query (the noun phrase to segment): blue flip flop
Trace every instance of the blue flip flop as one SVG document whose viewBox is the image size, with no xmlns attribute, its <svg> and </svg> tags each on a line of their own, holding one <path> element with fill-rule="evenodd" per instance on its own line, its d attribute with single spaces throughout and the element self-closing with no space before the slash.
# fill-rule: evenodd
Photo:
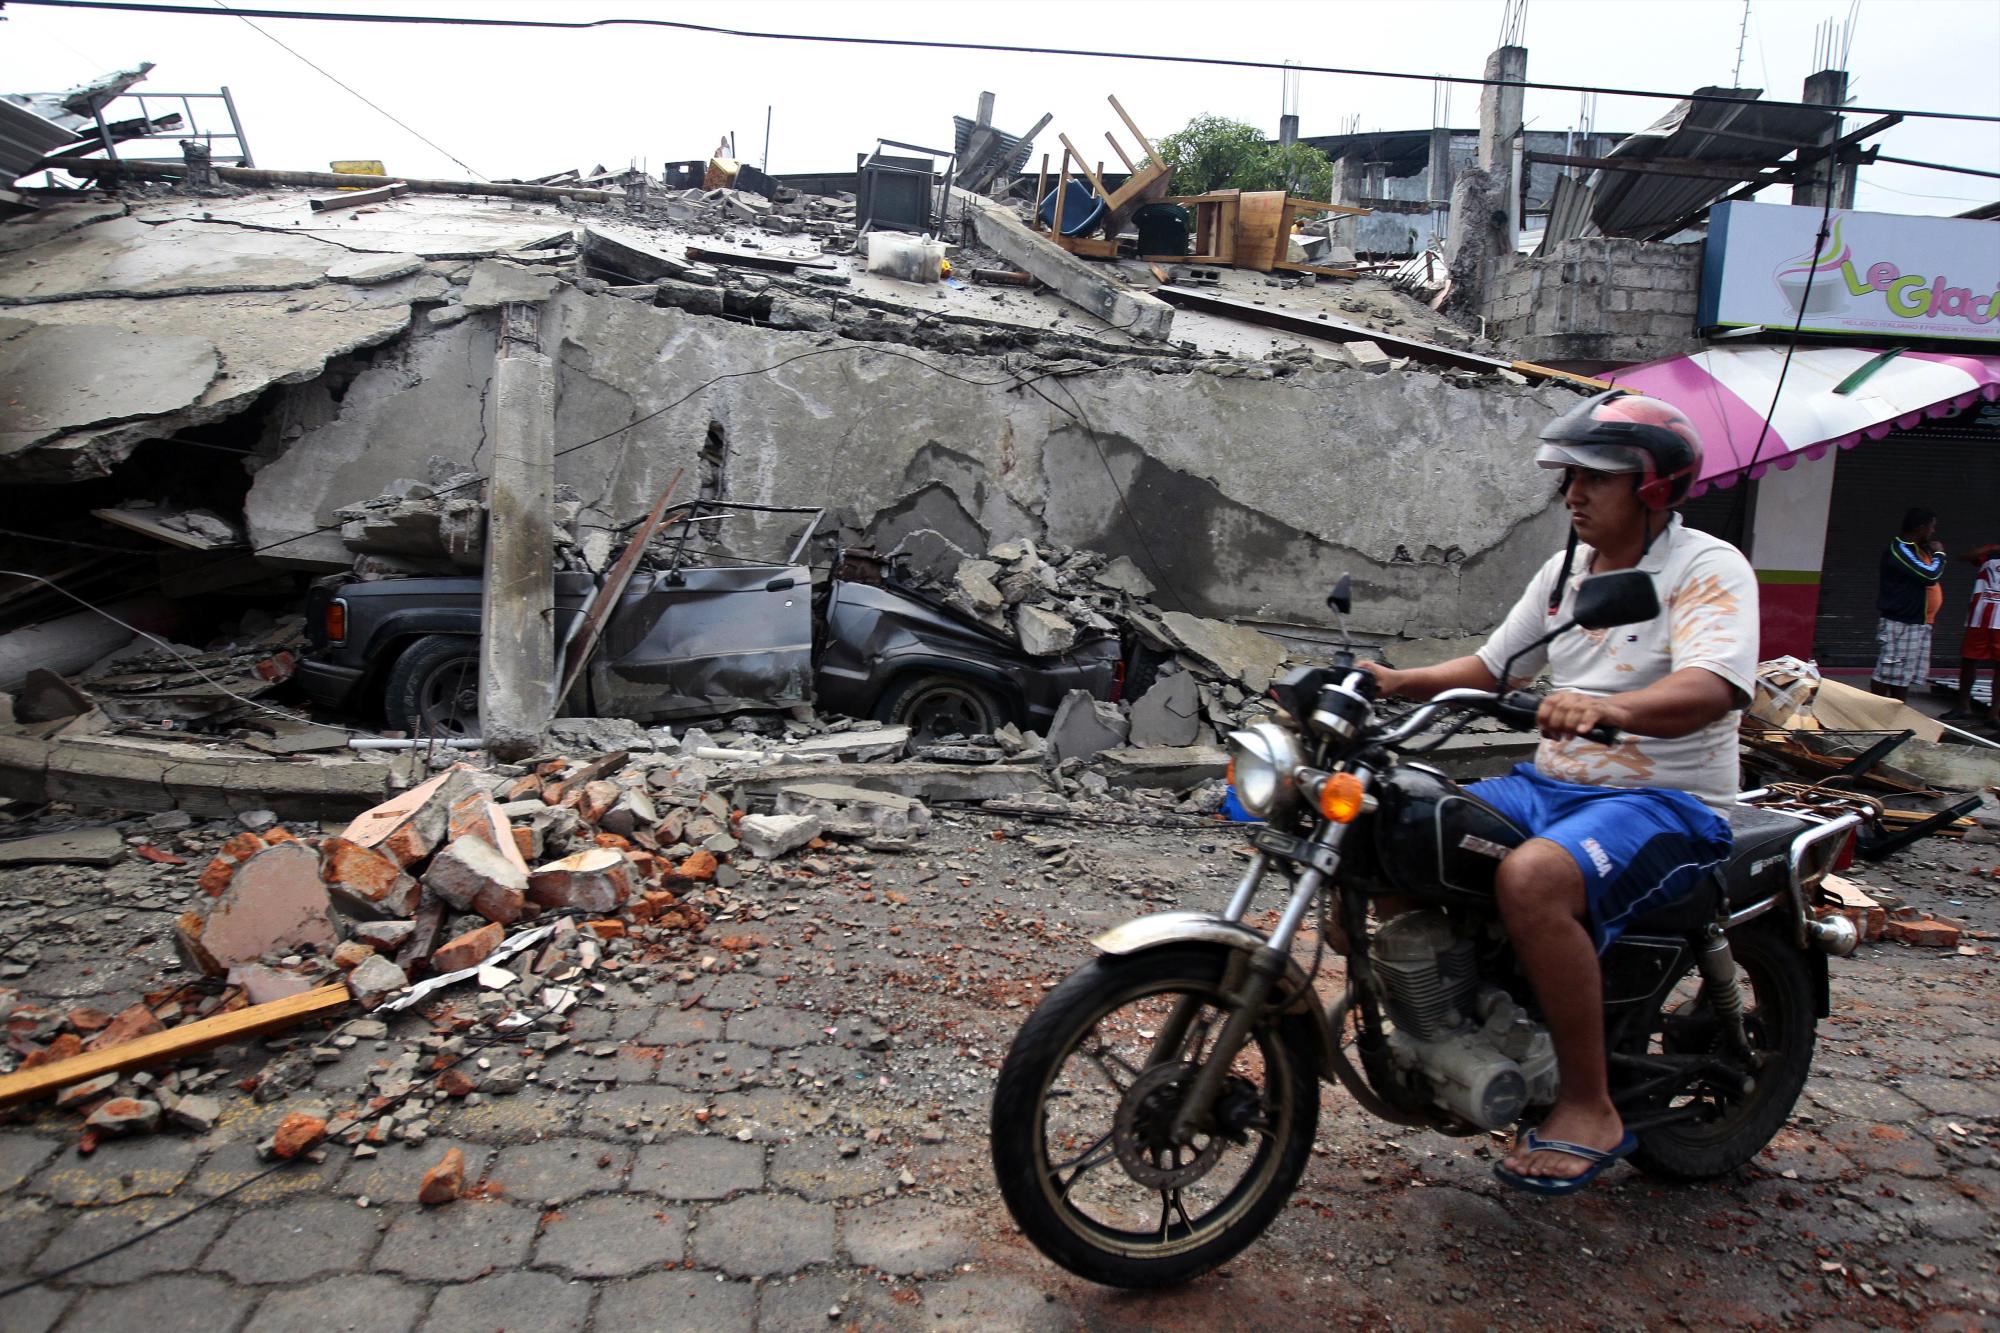
<svg viewBox="0 0 2000 1333">
<path fill-rule="evenodd" d="M 1589 1161 L 1590 1167 L 1578 1176 L 1565 1178 L 1529 1176 L 1511 1170 L 1502 1163 L 1495 1163 L 1493 1172 L 1501 1181 L 1518 1190 L 1548 1196 L 1572 1194 L 1584 1188 L 1609 1167 L 1632 1154 L 1638 1146 L 1638 1137 L 1628 1130 L 1619 1144 L 1611 1150 L 1599 1150 L 1564 1141 L 1542 1139 L 1532 1128 L 1526 1134 L 1524 1145 L 1528 1151 L 1552 1151 L 1574 1156 Z"/>
</svg>

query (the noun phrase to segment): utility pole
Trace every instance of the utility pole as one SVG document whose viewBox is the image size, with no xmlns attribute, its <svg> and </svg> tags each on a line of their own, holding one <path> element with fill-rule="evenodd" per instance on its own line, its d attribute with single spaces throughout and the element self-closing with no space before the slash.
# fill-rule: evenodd
<svg viewBox="0 0 2000 1333">
<path fill-rule="evenodd" d="M 772 106 L 767 103 L 767 113 L 763 152 L 761 157 L 759 171 L 768 172 L 769 152 L 772 122 Z"/>
</svg>

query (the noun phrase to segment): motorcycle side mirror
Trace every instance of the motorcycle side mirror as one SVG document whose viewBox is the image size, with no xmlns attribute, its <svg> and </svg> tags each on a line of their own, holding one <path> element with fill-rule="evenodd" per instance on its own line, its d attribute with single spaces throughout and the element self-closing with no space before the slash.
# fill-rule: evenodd
<svg viewBox="0 0 2000 1333">
<path fill-rule="evenodd" d="M 1343 573 L 1325 600 L 1329 608 L 1343 615 L 1351 612 L 1351 575 Z"/>
<path fill-rule="evenodd" d="M 1588 576 L 1579 583 L 1572 608 L 1573 623 L 1585 629 L 1599 630 L 1651 620 L 1661 613 L 1653 578 L 1643 570 L 1631 569 Z"/>
</svg>

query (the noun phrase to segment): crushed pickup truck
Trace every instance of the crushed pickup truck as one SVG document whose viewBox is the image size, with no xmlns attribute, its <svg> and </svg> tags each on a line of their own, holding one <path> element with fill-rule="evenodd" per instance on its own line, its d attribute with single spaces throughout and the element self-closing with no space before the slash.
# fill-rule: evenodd
<svg viewBox="0 0 2000 1333">
<path fill-rule="evenodd" d="M 601 635 L 559 712 L 650 723 L 801 706 L 908 725 L 917 739 L 984 734 L 1006 723 L 1044 732 L 1065 692 L 1083 688 L 1099 699 L 1115 699 L 1123 678 L 1121 641 L 1109 631 L 1087 632 L 1061 657 L 1038 657 L 931 596 L 899 584 L 879 559 L 842 553 L 821 585 L 802 561 L 824 510 L 696 501 L 670 509 L 602 625 Z M 482 581 L 463 576 L 321 582 L 307 602 L 307 650 L 295 678 L 309 698 L 332 709 L 376 713 L 391 727 L 445 737 L 476 737 Z M 782 515 L 800 516 L 803 531 L 776 562 L 735 558 L 723 533 L 732 518 L 767 527 Z M 575 571 L 556 574 L 554 612 L 558 645 L 567 645 L 593 611 L 606 576 Z"/>
</svg>

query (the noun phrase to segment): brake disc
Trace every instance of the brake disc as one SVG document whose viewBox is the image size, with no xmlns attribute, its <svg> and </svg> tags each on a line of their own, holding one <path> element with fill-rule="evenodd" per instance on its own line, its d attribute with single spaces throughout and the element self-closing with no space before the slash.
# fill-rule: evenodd
<svg viewBox="0 0 2000 1333">
<path fill-rule="evenodd" d="M 1170 1138 L 1173 1121 L 1197 1069 L 1185 1062 L 1156 1065 L 1142 1074 L 1128 1087 L 1114 1118 L 1113 1145 L 1120 1164 L 1134 1181 L 1149 1188 L 1171 1190 L 1192 1184 L 1210 1171 L 1221 1155 L 1223 1139 L 1211 1133 L 1199 1151 L 1188 1145 L 1175 1145 Z M 1195 1152 L 1186 1162 L 1178 1160 L 1183 1152 Z M 1170 1165 L 1157 1159 L 1164 1153 Z"/>
</svg>

